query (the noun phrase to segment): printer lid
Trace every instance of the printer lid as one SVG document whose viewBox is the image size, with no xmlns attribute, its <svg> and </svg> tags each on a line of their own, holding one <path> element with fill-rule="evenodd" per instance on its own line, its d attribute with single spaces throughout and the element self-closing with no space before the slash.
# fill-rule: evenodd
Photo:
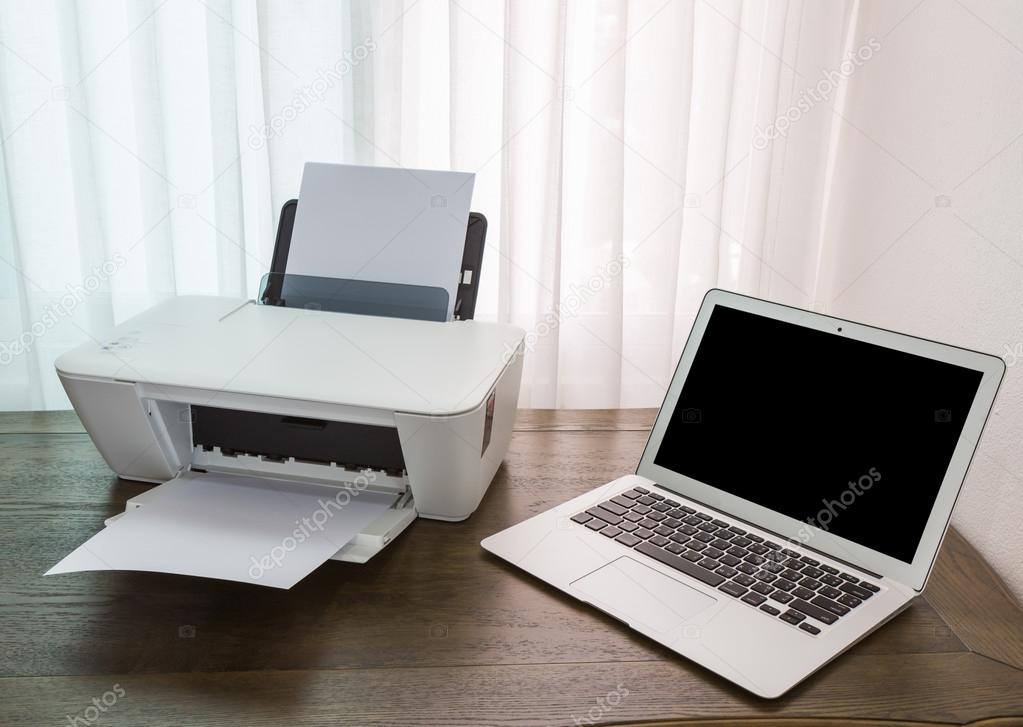
<svg viewBox="0 0 1023 727">
<path fill-rule="evenodd" d="M 525 335 L 521 329 L 505 324 L 473 321 L 433 322 L 261 305 L 238 298 L 182 296 L 171 298 L 120 325 L 99 341 L 87 343 L 61 356 L 55 364 L 62 374 L 269 396 L 430 415 L 452 415 L 480 405 Z"/>
</svg>

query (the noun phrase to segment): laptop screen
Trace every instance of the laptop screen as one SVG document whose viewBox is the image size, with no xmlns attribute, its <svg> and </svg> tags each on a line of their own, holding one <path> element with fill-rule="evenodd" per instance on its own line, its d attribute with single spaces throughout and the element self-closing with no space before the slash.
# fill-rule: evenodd
<svg viewBox="0 0 1023 727">
<path fill-rule="evenodd" d="M 982 372 L 718 305 L 712 313 L 654 460 L 655 464 L 911 564 L 982 377 Z"/>
</svg>

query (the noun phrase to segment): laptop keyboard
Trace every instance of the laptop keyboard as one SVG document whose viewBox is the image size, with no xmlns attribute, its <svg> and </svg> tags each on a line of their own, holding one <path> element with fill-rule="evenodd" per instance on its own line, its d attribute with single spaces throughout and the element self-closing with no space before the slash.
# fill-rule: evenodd
<svg viewBox="0 0 1023 727">
<path fill-rule="evenodd" d="M 572 517 L 572 521 L 702 582 L 772 617 L 786 622 L 811 635 L 817 635 L 878 592 L 880 587 L 745 530 L 737 526 L 643 488 L 636 487 Z"/>
</svg>

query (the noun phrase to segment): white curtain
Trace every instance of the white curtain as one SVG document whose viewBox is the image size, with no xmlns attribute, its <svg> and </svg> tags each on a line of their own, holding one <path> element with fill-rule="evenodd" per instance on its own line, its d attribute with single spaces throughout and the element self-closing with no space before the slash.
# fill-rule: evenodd
<svg viewBox="0 0 1023 727">
<path fill-rule="evenodd" d="M 303 163 L 309 160 L 464 170 L 477 173 L 473 206 L 491 221 L 476 318 L 514 322 L 529 331 L 522 407 L 657 406 L 705 289 L 722 287 L 806 306 L 827 298 L 818 283 L 837 115 L 841 113 L 857 4 L 766 0 L 398 0 L 387 2 L 252 2 L 248 0 L 10 0 L 0 8 L 0 409 L 66 408 L 67 402 L 52 370 L 55 356 L 170 295 L 195 293 L 252 296 L 269 263 L 281 203 L 297 196 Z"/>
</svg>

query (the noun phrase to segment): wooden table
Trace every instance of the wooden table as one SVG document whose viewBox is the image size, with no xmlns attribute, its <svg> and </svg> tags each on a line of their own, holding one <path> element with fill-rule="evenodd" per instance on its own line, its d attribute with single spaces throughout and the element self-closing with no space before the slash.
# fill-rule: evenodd
<svg viewBox="0 0 1023 727">
<path fill-rule="evenodd" d="M 289 591 L 187 577 L 126 572 L 78 573 L 44 578 L 41 573 L 102 527 L 142 485 L 114 479 L 72 413 L 0 414 L 0 548 L 0 725 L 388 725 L 425 724 L 497 725 L 645 723 L 725 719 L 724 724 L 820 723 L 890 724 L 894 721 L 956 723 L 1023 715 L 1023 614 L 994 573 L 959 535 L 950 534 L 926 594 L 905 613 L 778 701 L 761 701 L 483 552 L 478 543 L 483 537 L 633 469 L 642 449 L 654 412 L 522 411 L 506 460 L 477 513 L 461 524 L 420 520 L 368 565 L 328 563 Z M 990 724 L 1023 724 L 1023 719 L 1004 719 Z"/>
</svg>

